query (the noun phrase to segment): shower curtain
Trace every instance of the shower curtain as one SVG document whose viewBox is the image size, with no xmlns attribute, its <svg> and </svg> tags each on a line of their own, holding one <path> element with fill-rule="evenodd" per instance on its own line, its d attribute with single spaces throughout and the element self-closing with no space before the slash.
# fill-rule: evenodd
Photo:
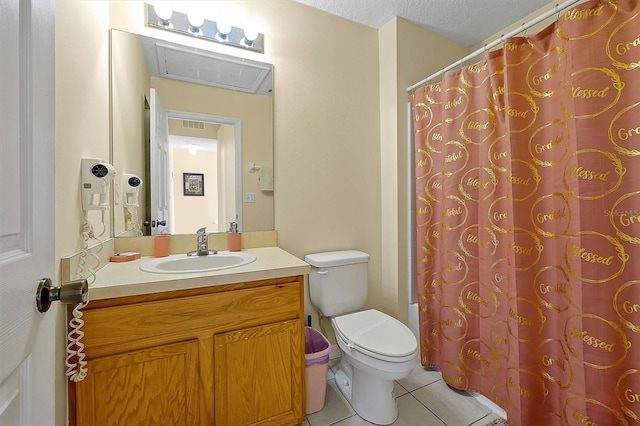
<svg viewBox="0 0 640 426">
<path fill-rule="evenodd" d="M 440 368 L 445 381 L 454 388 L 478 391 L 506 410 L 510 425 L 640 425 L 640 0 L 591 0 L 560 14 L 555 22 L 536 35 L 505 39 L 500 50 L 487 53 L 481 62 L 447 74 L 441 82 L 417 89 L 411 94 L 416 158 L 416 219 L 421 351 L 422 365 Z"/>
</svg>

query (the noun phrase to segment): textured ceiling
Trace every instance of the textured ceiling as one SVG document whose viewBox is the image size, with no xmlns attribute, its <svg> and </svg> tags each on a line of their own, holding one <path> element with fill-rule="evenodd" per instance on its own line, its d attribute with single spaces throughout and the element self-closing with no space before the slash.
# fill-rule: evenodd
<svg viewBox="0 0 640 426">
<path fill-rule="evenodd" d="M 514 23 L 519 23 L 526 16 L 551 2 L 547 0 L 295 0 L 299 2 L 313 7 L 377 29 L 389 21 L 392 17 L 397 16 L 417 24 L 433 32 L 466 46 L 475 45 Z"/>
</svg>

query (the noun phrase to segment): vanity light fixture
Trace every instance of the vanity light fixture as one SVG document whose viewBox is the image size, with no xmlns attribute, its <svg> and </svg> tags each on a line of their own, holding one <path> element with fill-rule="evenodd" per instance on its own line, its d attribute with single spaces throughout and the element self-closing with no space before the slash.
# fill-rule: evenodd
<svg viewBox="0 0 640 426">
<path fill-rule="evenodd" d="M 264 53 L 264 34 L 250 28 L 245 29 L 229 25 L 228 23 L 222 21 L 216 22 L 194 14 L 183 13 L 169 8 L 162 4 L 151 5 L 146 3 L 147 26 L 157 28 L 192 36 L 223 44 L 241 48 L 260 53 Z"/>
</svg>

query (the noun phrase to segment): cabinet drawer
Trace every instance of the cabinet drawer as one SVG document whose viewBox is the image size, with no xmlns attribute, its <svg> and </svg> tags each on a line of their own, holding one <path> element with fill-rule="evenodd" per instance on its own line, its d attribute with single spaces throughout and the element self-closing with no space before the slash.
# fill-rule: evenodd
<svg viewBox="0 0 640 426">
<path fill-rule="evenodd" d="M 84 336 L 85 352 L 88 358 L 101 356 L 186 340 L 191 338 L 210 336 L 218 332 L 229 331 L 299 317 L 302 307 L 300 284 L 296 282 L 267 286 L 143 303 L 84 310 Z"/>
</svg>

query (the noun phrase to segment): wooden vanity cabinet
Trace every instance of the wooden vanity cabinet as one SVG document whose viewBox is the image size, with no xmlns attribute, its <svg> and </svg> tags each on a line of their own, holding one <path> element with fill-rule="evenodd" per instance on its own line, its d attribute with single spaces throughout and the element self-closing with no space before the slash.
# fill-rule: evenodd
<svg viewBox="0 0 640 426">
<path fill-rule="evenodd" d="M 77 383 L 69 382 L 70 424 L 75 425 L 256 425 L 299 425 L 304 419 L 304 345 L 303 276 L 290 277 L 145 295 L 93 301 L 84 309 L 84 342 L 88 371 L 86 379 Z"/>
</svg>

